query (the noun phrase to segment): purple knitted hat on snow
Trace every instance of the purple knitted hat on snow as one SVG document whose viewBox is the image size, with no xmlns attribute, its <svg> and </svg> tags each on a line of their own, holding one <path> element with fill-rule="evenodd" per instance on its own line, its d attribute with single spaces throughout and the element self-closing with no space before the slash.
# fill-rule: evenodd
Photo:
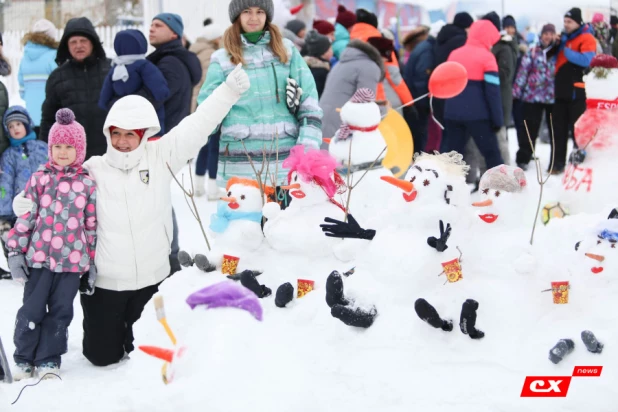
<svg viewBox="0 0 618 412">
<path fill-rule="evenodd" d="M 193 309 L 197 306 L 204 305 L 208 309 L 228 307 L 229 308 L 236 308 L 244 310 L 248 312 L 255 318 L 260 321 L 263 319 L 263 310 L 256 295 L 248 289 L 244 287 L 228 281 L 224 281 L 207 287 L 191 294 L 186 301 L 189 306 Z"/>
<path fill-rule="evenodd" d="M 56 121 L 50 129 L 48 137 L 49 159 L 53 162 L 52 151 L 52 145 L 64 144 L 73 146 L 76 150 L 76 158 L 73 166 L 80 166 L 84 162 L 86 154 L 86 135 L 85 130 L 81 124 L 76 121 L 74 113 L 69 108 L 61 108 L 56 113 Z"/>
</svg>

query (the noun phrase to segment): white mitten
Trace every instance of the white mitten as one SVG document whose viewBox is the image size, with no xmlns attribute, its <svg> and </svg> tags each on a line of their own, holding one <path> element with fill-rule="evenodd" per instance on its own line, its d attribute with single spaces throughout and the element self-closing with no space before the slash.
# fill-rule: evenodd
<svg viewBox="0 0 618 412">
<path fill-rule="evenodd" d="M 239 63 L 234 69 L 227 77 L 226 82 L 227 86 L 235 92 L 239 94 L 242 94 L 249 89 L 250 85 L 249 77 L 242 67 L 242 64 Z"/>
<path fill-rule="evenodd" d="M 15 215 L 19 217 L 26 213 L 31 212 L 34 202 L 30 199 L 26 198 L 24 191 L 21 191 L 13 200 L 12 206 L 14 211 Z"/>
<path fill-rule="evenodd" d="M 270 220 L 271 219 L 275 218 L 281 211 L 279 204 L 275 202 L 267 202 L 263 207 L 262 212 L 264 217 Z"/>
</svg>

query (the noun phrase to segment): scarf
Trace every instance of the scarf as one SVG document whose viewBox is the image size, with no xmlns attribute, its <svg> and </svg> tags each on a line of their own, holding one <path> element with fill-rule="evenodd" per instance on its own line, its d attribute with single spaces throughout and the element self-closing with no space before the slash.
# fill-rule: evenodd
<svg viewBox="0 0 618 412">
<path fill-rule="evenodd" d="M 261 223 L 262 217 L 262 212 L 238 212 L 229 208 L 227 203 L 220 201 L 217 206 L 217 213 L 211 215 L 211 222 L 209 228 L 216 233 L 223 233 L 228 227 L 232 220 L 249 220 L 257 223 Z"/>
<path fill-rule="evenodd" d="M 369 132 L 377 130 L 380 124 L 374 126 L 362 127 L 354 126 L 346 124 L 342 124 L 335 135 L 335 139 L 344 141 L 348 139 L 351 135 L 353 131 Z"/>
<path fill-rule="evenodd" d="M 9 137 L 10 145 L 13 147 L 17 147 L 23 144 L 28 141 L 32 140 L 36 140 L 36 135 L 34 131 L 31 131 L 31 132 L 22 138 L 20 139 L 15 139 L 11 137 Z"/>
<path fill-rule="evenodd" d="M 243 33 L 243 34 L 247 41 L 253 44 L 255 44 L 262 38 L 265 33 L 264 31 L 257 31 L 259 32 Z"/>
<path fill-rule="evenodd" d="M 118 56 L 112 59 L 112 63 L 114 67 L 112 78 L 113 81 L 121 80 L 125 83 L 129 78 L 129 74 L 125 66 L 135 63 L 136 61 L 145 59 L 145 54 L 136 54 L 134 55 L 130 55 Z"/>
</svg>

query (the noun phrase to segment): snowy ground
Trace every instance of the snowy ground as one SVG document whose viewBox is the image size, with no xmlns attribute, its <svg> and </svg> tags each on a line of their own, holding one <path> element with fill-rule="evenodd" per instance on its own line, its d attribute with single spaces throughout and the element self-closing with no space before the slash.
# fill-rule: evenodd
<svg viewBox="0 0 618 412">
<path fill-rule="evenodd" d="M 161 362 L 136 351 L 127 362 L 105 368 L 92 367 L 81 355 L 82 313 L 78 298 L 75 303 L 75 318 L 70 328 L 69 351 L 63 358 L 62 381 L 50 380 L 25 390 L 17 405 L 9 406 L 26 382 L 0 386 L 0 411 L 78 411 L 87 406 L 89 411 L 166 411 L 171 409 L 221 411 L 441 411 L 615 411 L 618 357 L 613 345 L 618 339 L 618 313 L 616 272 L 594 277 L 578 269 L 573 245 L 605 216 L 579 215 L 539 229 L 533 253 L 539 263 L 533 273 L 520 276 L 511 275 L 511 256 L 504 254 L 501 267 L 478 269 L 486 275 L 473 295 L 480 302 L 478 326 L 487 333 L 482 341 L 473 341 L 456 329 L 449 334 L 430 328 L 416 317 L 412 302 L 423 294 L 410 291 L 410 301 L 377 308 L 382 312 L 370 330 L 350 329 L 332 317 L 324 301 L 324 281 L 332 270 L 346 271 L 352 265 L 275 255 L 267 249 L 255 264 L 266 271 L 258 279 L 275 291 L 281 283 L 303 277 L 316 280 L 316 290 L 282 310 L 274 306 L 274 296 L 262 300 L 264 320 L 261 324 L 233 310 L 211 311 L 205 318 L 191 311 L 184 301 L 191 292 L 224 279 L 220 273 L 202 274 L 196 268 L 185 269 L 163 284 L 168 320 L 181 341 L 188 334 L 204 335 L 203 350 L 211 354 L 212 364 L 193 365 L 195 374 L 164 387 L 160 377 Z M 519 398 L 526 375 L 570 376 L 575 365 L 604 365 L 601 378 L 573 378 L 567 398 Z M 22 287 L 8 281 L 0 282 L 0 334 L 10 357 L 14 349 L 12 342 L 14 319 L 22 297 Z M 202 248 L 203 238 L 179 191 L 174 187 L 173 200 L 180 224 L 180 246 L 194 252 Z M 149 303 L 135 329 L 136 344 L 171 346 L 161 326 L 157 323 L 153 306 Z M 571 304 L 553 306 L 550 293 L 540 293 L 553 280 L 571 280 Z M 440 314 L 457 322 L 464 298 L 449 293 L 434 303 Z M 548 350 L 561 338 L 573 338 L 577 347 L 560 365 L 553 365 L 547 358 Z M 585 329 L 591 329 L 606 346 L 602 355 L 588 354 L 578 335 Z M 550 178 L 544 204 L 556 199 L 560 178 Z M 215 204 L 199 199 L 200 213 L 207 218 L 215 209 Z M 533 199 L 537 197 L 533 170 L 527 173 Z M 543 162 L 549 157 L 549 147 L 543 144 L 538 148 Z M 484 244 L 468 245 L 482 254 Z M 515 154 L 516 138 L 511 135 L 511 150 Z"/>
</svg>

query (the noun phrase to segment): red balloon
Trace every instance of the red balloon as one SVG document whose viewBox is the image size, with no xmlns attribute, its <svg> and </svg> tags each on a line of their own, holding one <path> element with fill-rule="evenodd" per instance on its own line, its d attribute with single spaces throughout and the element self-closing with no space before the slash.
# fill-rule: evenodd
<svg viewBox="0 0 618 412">
<path fill-rule="evenodd" d="M 457 96 L 464 90 L 467 84 L 467 70 L 463 65 L 457 62 L 446 62 L 437 66 L 432 73 L 429 81 L 428 88 L 431 95 L 436 98 L 447 99 Z"/>
</svg>

